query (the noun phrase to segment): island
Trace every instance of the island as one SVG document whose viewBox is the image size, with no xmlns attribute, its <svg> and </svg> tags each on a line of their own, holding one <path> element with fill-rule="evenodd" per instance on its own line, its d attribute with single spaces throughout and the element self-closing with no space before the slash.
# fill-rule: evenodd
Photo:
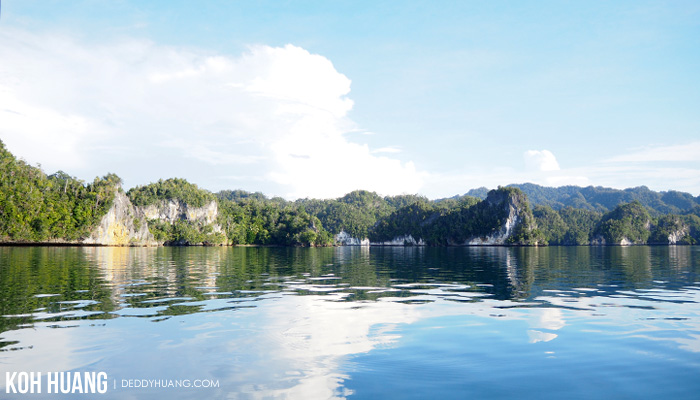
<svg viewBox="0 0 700 400">
<path fill-rule="evenodd" d="M 39 168 L 17 159 L 0 140 L 0 244 L 143 246 L 179 245 L 360 246 L 486 246 L 605 245 L 693 245 L 700 241 L 700 197 L 678 191 L 658 192 L 642 187 L 621 190 L 608 188 L 567 186 L 552 188 L 531 184 L 510 185 L 491 190 L 480 188 L 449 198 L 431 200 L 419 195 L 381 196 L 373 192 L 358 190 L 336 199 L 300 199 L 293 201 L 240 190 L 228 190 L 212 193 L 180 178 L 170 178 L 124 191 L 120 177 L 113 173 L 85 182 L 61 171 L 48 175 Z"/>
</svg>

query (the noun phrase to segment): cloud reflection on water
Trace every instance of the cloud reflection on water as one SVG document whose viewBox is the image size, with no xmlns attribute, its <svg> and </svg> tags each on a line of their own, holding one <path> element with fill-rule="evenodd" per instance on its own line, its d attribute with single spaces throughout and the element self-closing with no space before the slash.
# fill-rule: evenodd
<svg viewBox="0 0 700 400">
<path fill-rule="evenodd" d="M 620 249 L 599 259 L 598 249 L 517 249 L 497 248 L 428 250 L 424 249 L 189 249 L 89 248 L 64 250 L 81 252 L 88 268 L 98 267 L 114 309 L 103 314 L 109 319 L 86 319 L 68 314 L 59 321 L 36 322 L 30 327 L 2 332 L 2 340 L 17 340 L 22 350 L 1 353 L 0 373 L 9 370 L 106 370 L 112 378 L 204 378 L 221 380 L 221 388 L 206 394 L 213 398 L 345 398 L 351 394 L 354 371 L 373 367 L 357 361 L 378 351 L 400 352 L 417 345 L 426 352 L 436 346 L 460 346 L 459 350 L 485 357 L 489 350 L 478 342 L 450 343 L 460 336 L 449 336 L 446 343 L 439 343 L 440 331 L 461 332 L 479 336 L 481 341 L 529 354 L 528 346 L 550 356 L 578 341 L 630 340 L 665 341 L 684 351 L 700 352 L 699 287 L 671 288 L 698 268 L 692 250 L 669 249 L 668 266 L 659 267 L 652 249 Z M 160 396 L 191 399 L 191 391 L 123 390 L 111 392 L 113 398 Z M 57 289 L 58 296 L 43 301 L 61 302 L 67 294 Z M 424 342 L 415 343 L 416 332 L 423 332 Z M 101 304 L 85 303 L 90 310 Z"/>
</svg>

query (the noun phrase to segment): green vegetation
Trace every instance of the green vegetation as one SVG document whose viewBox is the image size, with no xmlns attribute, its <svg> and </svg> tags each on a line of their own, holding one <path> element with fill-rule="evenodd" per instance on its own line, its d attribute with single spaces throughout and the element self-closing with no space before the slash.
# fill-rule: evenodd
<svg viewBox="0 0 700 400">
<path fill-rule="evenodd" d="M 437 231 L 432 236 L 440 241 L 436 244 L 444 245 L 451 244 L 461 244 L 472 238 L 477 237 L 485 238 L 499 234 L 499 230 L 505 225 L 510 213 L 510 208 L 507 203 L 511 195 L 517 196 L 521 194 L 518 189 L 501 188 L 489 192 L 485 200 L 472 205 L 467 203 L 451 211 L 437 223 Z"/>
<path fill-rule="evenodd" d="M 594 233 L 595 236 L 601 236 L 605 241 L 605 243 L 620 243 L 624 240 L 637 244 L 645 244 L 650 236 L 651 218 L 647 210 L 637 201 L 634 202 L 620 205 L 610 212 L 603 215 L 602 219 Z"/>
<path fill-rule="evenodd" d="M 537 225 L 542 233 L 543 237 L 543 244 L 561 244 L 565 243 L 567 232 L 569 231 L 569 227 L 560 214 L 548 206 L 535 206 L 533 212 Z"/>
<path fill-rule="evenodd" d="M 417 239 L 421 238 L 430 243 L 436 242 L 438 239 L 435 234 L 435 222 L 441 217 L 445 215 L 444 210 L 440 210 L 436 205 L 425 200 L 420 200 L 400 208 L 384 218 L 378 221 L 369 234 L 369 239 L 374 242 L 379 242 L 390 241 L 396 237 L 410 235 Z"/>
<path fill-rule="evenodd" d="M 306 212 L 302 206 L 292 204 L 280 203 L 278 199 L 269 200 L 263 197 L 262 199 L 251 196 L 243 196 L 234 201 L 225 199 L 219 200 L 219 214 L 217 222 L 227 233 L 227 241 L 232 244 L 278 245 L 291 246 L 326 246 L 332 244 L 332 235 L 324 229 L 318 218 Z"/>
<path fill-rule="evenodd" d="M 42 242 L 54 240 L 67 240 L 72 241 L 87 237 L 110 207 L 117 189 L 121 183 L 121 179 L 112 173 L 100 178 L 95 178 L 93 182 L 87 184 L 61 171 L 49 176 L 45 175 L 41 168 L 31 166 L 21 160 L 17 160 L 5 147 L 0 140 L 0 218 L 0 241 L 29 242 Z"/>
<path fill-rule="evenodd" d="M 137 206 L 162 205 L 167 201 L 174 201 L 185 204 L 189 207 L 199 208 L 216 201 L 216 197 L 211 193 L 180 178 L 172 178 L 165 180 L 159 180 L 158 182 L 134 188 L 128 191 L 127 195 L 132 203 Z M 172 223 L 160 220 L 154 219 L 148 221 L 148 227 L 155 240 L 170 245 L 220 245 L 226 243 L 225 233 L 214 231 L 214 226 L 200 222 L 187 220 L 184 216 Z M 140 221 L 134 220 L 134 226 L 140 226 Z"/>
<path fill-rule="evenodd" d="M 547 245 L 560 245 L 613 244 L 629 243 L 636 244 L 695 244 L 700 238 L 700 217 L 692 214 L 682 215 L 663 215 L 657 218 L 652 217 L 650 210 L 637 201 L 620 204 L 613 210 L 604 214 L 597 212 L 569 207 L 556 211 L 546 206 L 536 206 L 534 214 L 538 225 L 544 234 Z"/>
<path fill-rule="evenodd" d="M 644 186 L 621 190 L 609 188 L 588 186 L 589 187 L 563 186 L 558 188 L 546 187 L 530 183 L 509 185 L 521 189 L 527 196 L 532 205 L 546 205 L 557 211 L 567 207 L 605 212 L 610 211 L 621 204 L 637 201 L 650 211 L 651 216 L 657 216 L 663 214 L 680 214 L 700 205 L 700 196 L 694 198 L 691 194 L 676 191 L 660 192 L 655 192 Z M 487 188 L 471 189 L 467 194 L 481 198 L 486 198 Z"/>
<path fill-rule="evenodd" d="M 690 235 L 690 227 L 693 221 L 689 218 L 676 215 L 666 215 L 659 218 L 650 234 L 649 243 L 656 244 L 669 244 L 669 237 L 676 236 L 676 239 L 679 244 L 695 244 L 696 242 L 694 238 Z"/>
<path fill-rule="evenodd" d="M 329 246 L 333 244 L 335 234 L 342 232 L 359 239 L 369 238 L 373 242 L 385 242 L 409 235 L 432 246 L 461 245 L 476 239 L 512 245 L 572 245 L 633 243 L 638 244 L 696 244 L 700 239 L 700 199 L 686 193 L 672 191 L 659 193 L 644 187 L 623 190 L 589 187 L 547 188 L 532 184 L 514 185 L 486 192 L 483 188 L 473 190 L 466 195 L 432 201 L 419 195 L 381 196 L 373 192 L 358 190 L 334 200 L 303 199 L 292 202 L 240 190 L 228 190 L 213 194 L 178 177 L 130 189 L 127 194 L 133 205 L 162 207 L 172 200 L 185 210 L 173 220 L 144 218 L 143 210 L 129 224 L 140 230 L 144 223 L 157 241 L 172 245 L 223 245 Z M 61 171 L 48 176 L 40 169 L 15 158 L 0 142 L 0 242 L 52 242 L 79 241 L 89 236 L 110 208 L 121 184 L 119 176 L 110 173 L 87 184 Z M 208 214 L 214 221 L 188 216 L 190 210 L 214 203 L 219 214 Z"/>
<path fill-rule="evenodd" d="M 179 178 L 172 178 L 132 189 L 127 194 L 136 206 L 157 205 L 169 200 L 176 200 L 195 208 L 204 206 L 214 201 L 218 202 L 218 213 L 216 223 L 221 230 L 215 230 L 213 225 L 183 219 L 170 223 L 158 220 L 148 220 L 149 229 L 156 240 L 172 245 L 191 245 L 195 244 L 214 245 L 227 244 L 246 245 L 317 246 L 332 245 L 332 237 L 322 226 L 319 220 L 305 212 L 303 207 L 293 205 L 280 198 L 268 199 L 260 193 L 251 193 L 240 190 L 219 192 L 215 195 Z"/>
<path fill-rule="evenodd" d="M 585 245 L 590 243 L 595 229 L 602 217 L 602 213 L 583 209 L 578 209 L 571 207 L 567 207 L 559 211 L 559 214 L 566 225 L 567 229 L 562 242 L 549 242 L 553 245 L 557 244 L 572 245 Z"/>
<path fill-rule="evenodd" d="M 335 200 L 314 200 L 307 199 L 296 201 L 298 205 L 303 206 L 306 211 L 319 219 L 324 227 L 334 234 L 343 231 L 353 237 L 362 238 L 368 237 L 371 228 L 376 224 L 379 219 L 387 217 L 395 209 L 387 199 L 397 204 L 410 202 L 409 197 L 389 198 L 383 198 L 375 193 L 362 190 L 357 190 Z M 417 200 L 418 196 L 414 196 Z"/>
<path fill-rule="evenodd" d="M 148 226 L 155 239 L 170 245 L 194 245 L 198 244 L 209 245 L 220 245 L 225 243 L 226 239 L 224 234 L 220 232 L 213 232 L 213 226 L 186 220 L 179 220 L 171 223 L 155 219 L 148 221 Z"/>
<path fill-rule="evenodd" d="M 375 227 L 371 229 L 369 238 L 373 241 L 388 241 L 394 238 L 410 234 L 415 240 L 422 239 L 430 245 L 460 245 L 474 238 L 496 237 L 505 235 L 505 226 L 509 221 L 515 224 L 506 241 L 507 244 L 526 245 L 541 243 L 542 239 L 541 233 L 536 228 L 534 218 L 529 208 L 526 197 L 518 188 L 500 188 L 489 192 L 485 201 L 478 201 L 472 197 L 456 198 L 431 202 L 422 200 L 396 210 L 387 217 L 379 220 Z"/>
<path fill-rule="evenodd" d="M 157 204 L 165 200 L 178 200 L 192 207 L 202 207 L 215 200 L 215 196 L 211 193 L 205 190 L 201 189 L 196 185 L 179 178 L 172 178 L 165 180 L 159 180 L 158 182 L 130 189 L 127 193 L 127 195 L 132 203 L 137 206 L 144 206 Z"/>
</svg>

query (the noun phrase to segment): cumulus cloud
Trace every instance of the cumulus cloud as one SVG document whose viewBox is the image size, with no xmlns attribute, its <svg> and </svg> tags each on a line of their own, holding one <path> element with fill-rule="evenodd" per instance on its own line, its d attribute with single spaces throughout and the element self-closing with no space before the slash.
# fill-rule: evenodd
<svg viewBox="0 0 700 400">
<path fill-rule="evenodd" d="M 528 150 L 523 155 L 527 168 L 531 170 L 544 171 L 556 171 L 560 170 L 559 165 L 554 155 L 548 150 Z"/>
<path fill-rule="evenodd" d="M 351 80 L 336 70 L 329 59 L 293 45 L 280 47 L 252 46 L 242 54 L 234 56 L 159 45 L 149 41 L 133 39 L 109 44 L 87 44 L 71 37 L 48 34 L 36 34 L 6 27 L 0 34 L 0 137 L 12 151 L 32 162 L 41 162 L 49 173 L 62 168 L 85 179 L 115 171 L 131 186 L 171 176 L 182 176 L 212 190 L 241 187 L 291 197 L 336 197 L 355 189 L 367 189 L 389 194 L 419 191 L 425 175 L 413 163 L 377 154 L 368 145 L 350 140 L 346 134 L 360 130 L 346 115 L 354 105 L 349 96 Z M 230 177 L 249 177 L 238 182 Z"/>
</svg>

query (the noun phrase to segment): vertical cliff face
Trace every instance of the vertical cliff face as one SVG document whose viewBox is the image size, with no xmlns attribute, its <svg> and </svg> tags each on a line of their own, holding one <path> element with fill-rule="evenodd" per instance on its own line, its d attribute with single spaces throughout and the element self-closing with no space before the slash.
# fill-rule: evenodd
<svg viewBox="0 0 700 400">
<path fill-rule="evenodd" d="M 214 200 L 202 207 L 190 207 L 185 203 L 178 200 L 168 200 L 157 204 L 140 207 L 134 206 L 126 195 L 121 191 L 117 191 L 112 206 L 89 237 L 82 240 L 82 244 L 117 246 L 154 246 L 163 245 L 162 241 L 157 241 L 149 230 L 148 221 L 153 220 L 161 221 L 170 224 L 180 221 L 188 221 L 210 226 L 213 232 L 222 232 L 221 228 L 215 223 L 218 213 L 218 205 Z"/>
<path fill-rule="evenodd" d="M 341 231 L 341 232 L 335 235 L 334 239 L 336 244 L 343 246 L 369 246 L 370 244 L 369 239 L 361 239 L 353 237 L 345 231 Z"/>
<path fill-rule="evenodd" d="M 83 240 L 83 244 L 122 246 L 136 245 L 147 246 L 159 245 L 153 236 L 149 231 L 146 221 L 138 217 L 142 212 L 132 205 L 129 199 L 123 192 L 118 190 L 115 195 L 112 206 L 89 237 Z"/>
<path fill-rule="evenodd" d="M 463 219 L 477 221 L 467 227 L 472 227 L 461 234 L 467 240 L 450 240 L 449 244 L 474 246 L 487 245 L 537 245 L 541 239 L 536 228 L 534 217 L 529 207 L 526 196 L 520 190 L 512 188 L 500 188 L 490 192 L 485 200 L 469 208 L 462 214 Z"/>
<path fill-rule="evenodd" d="M 684 229 L 675 231 L 674 231 L 668 234 L 668 244 L 672 244 L 674 245 L 681 242 L 681 241 L 687 237 L 689 233 L 687 228 Z"/>
<path fill-rule="evenodd" d="M 652 227 L 648 242 L 650 244 L 668 245 L 683 244 L 692 244 L 696 241 L 692 237 L 692 231 L 691 227 L 692 219 L 690 216 L 683 217 L 674 215 L 666 215 L 659 218 Z"/>
<path fill-rule="evenodd" d="M 342 231 L 334 237 L 336 244 L 342 246 L 425 246 L 426 244 L 424 240 L 420 238 L 416 240 L 411 234 L 394 237 L 393 239 L 385 241 L 371 241 L 367 238 L 363 239 L 352 237 L 344 231 Z"/>
<path fill-rule="evenodd" d="M 396 246 L 410 245 L 414 246 L 435 245 L 464 246 L 497 245 L 539 245 L 542 235 L 538 231 L 526 197 L 518 188 L 500 188 L 490 192 L 485 200 L 477 203 L 466 203 L 447 212 L 427 204 L 416 203 L 400 209 L 381 220 L 370 231 L 371 245 Z M 345 238 L 340 244 L 355 244 L 358 240 L 349 240 Z"/>
<path fill-rule="evenodd" d="M 505 221 L 496 232 L 490 235 L 475 237 L 468 240 L 467 244 L 472 246 L 477 245 L 503 245 L 507 244 L 517 226 L 522 220 L 519 216 L 521 212 L 520 210 L 512 201 L 504 200 L 504 207 L 506 210 L 506 217 Z"/>
<path fill-rule="evenodd" d="M 411 234 L 395 237 L 392 240 L 379 242 L 371 242 L 370 244 L 374 246 L 424 246 L 426 245 L 425 241 L 421 238 L 415 239 Z"/>
<path fill-rule="evenodd" d="M 190 207 L 185 203 L 179 200 L 171 199 L 158 204 L 141 207 L 137 207 L 138 213 L 146 219 L 156 219 L 164 222 L 173 223 L 180 220 L 194 221 L 202 223 L 207 225 L 211 225 L 215 223 L 218 213 L 218 205 L 216 201 L 212 201 L 204 206 L 196 208 Z"/>
</svg>

